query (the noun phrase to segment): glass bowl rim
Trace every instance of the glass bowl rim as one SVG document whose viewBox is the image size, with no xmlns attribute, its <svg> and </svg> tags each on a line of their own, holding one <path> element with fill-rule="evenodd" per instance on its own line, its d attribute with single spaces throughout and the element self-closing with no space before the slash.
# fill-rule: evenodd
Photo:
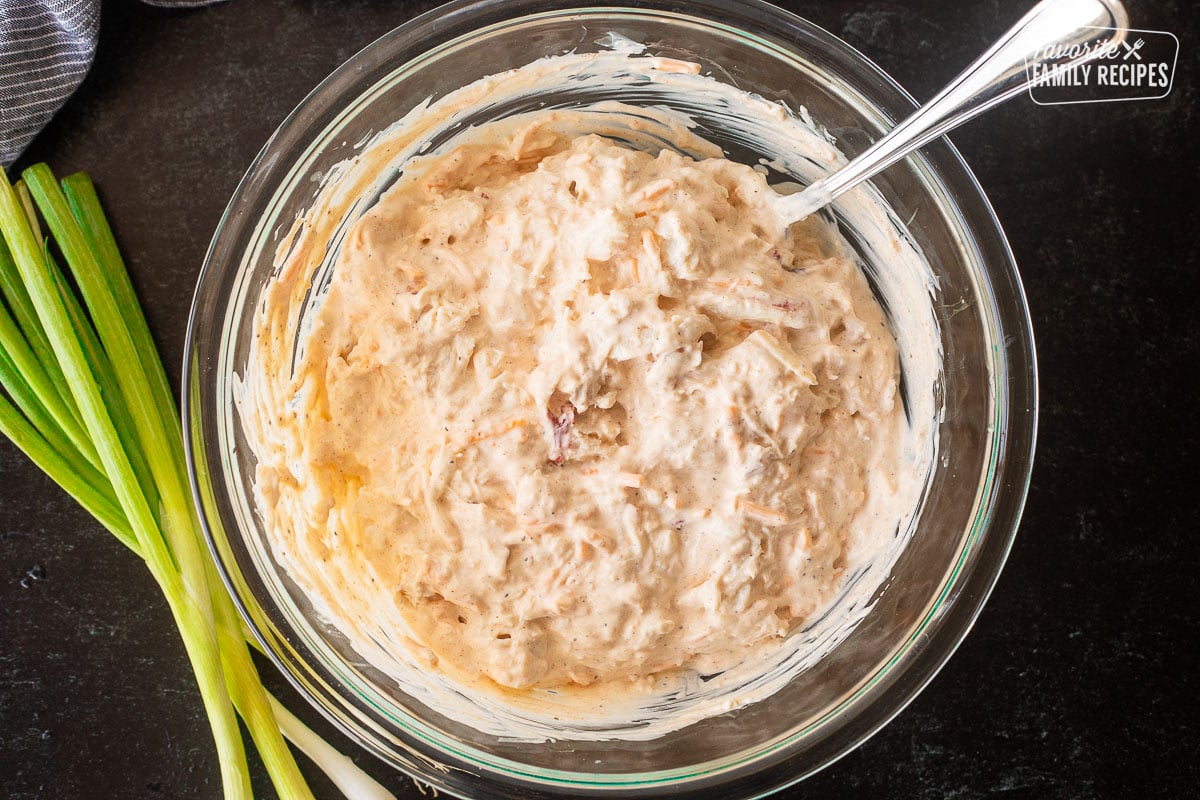
<svg viewBox="0 0 1200 800">
<path fill-rule="evenodd" d="M 215 526 L 241 534 L 238 525 L 210 524 L 203 492 L 215 490 L 196 467 L 200 461 L 210 465 L 200 407 L 198 319 L 205 282 L 243 265 L 237 257 L 219 260 L 224 239 L 238 239 L 236 227 L 255 223 L 236 220 L 235 207 L 247 197 L 276 195 L 289 181 L 267 186 L 263 182 L 287 132 L 314 146 L 336 122 L 308 129 L 304 115 L 312 106 L 347 107 L 344 82 L 365 54 L 392 45 L 405 50 L 391 73 L 462 38 L 475 37 L 506 25 L 536 17 L 615 14 L 695 21 L 761 45 L 765 40 L 747 27 L 753 25 L 795 45 L 780 30 L 801 32 L 828 48 L 821 53 L 845 58 L 857 72 L 839 77 L 858 82 L 844 88 L 881 115 L 896 106 L 863 95 L 862 82 L 873 79 L 881 85 L 872 88 L 891 93 L 905 112 L 916 106 L 911 96 L 869 59 L 833 34 L 798 16 L 758 0 L 696 0 L 683 9 L 668 0 L 653 0 L 632 6 L 485 0 L 456 0 L 405 22 L 355 54 L 311 91 L 268 140 L 237 187 L 216 230 L 199 277 L 189 319 L 185 349 L 182 410 L 189 477 L 202 525 L 221 575 L 244 619 L 276 666 L 314 706 L 344 732 L 387 761 L 438 786 L 437 776 L 371 738 L 363 726 L 344 714 L 344 702 L 334 709 L 295 673 L 291 664 L 256 626 L 235 581 L 236 564 L 226 563 L 216 539 Z M 771 792 L 809 776 L 857 747 L 903 710 L 936 675 L 968 633 L 995 584 L 1014 539 L 1030 482 L 1037 427 L 1037 373 L 1031 321 L 1012 253 L 998 219 L 972 172 L 953 145 L 945 139 L 925 149 L 937 149 L 969 195 L 951 203 L 958 223 L 976 249 L 987 244 L 993 252 L 977 254 L 984 289 L 993 289 L 997 277 L 1010 280 L 1007 296 L 991 290 L 979 299 L 992 301 L 992 315 L 1005 318 L 1003 329 L 1025 346 L 1015 355 L 1026 360 L 1027 374 L 1010 369 L 992 372 L 994 418 L 1023 397 L 1029 426 L 1013 439 L 1008 423 L 995 426 L 991 451 L 1008 455 L 1001 475 L 987 469 L 988 499 L 979 502 L 970 532 L 965 533 L 958 557 L 923 619 L 874 675 L 815 725 L 820 725 L 852 708 L 863 714 L 883 706 L 884 711 L 843 742 L 832 755 L 799 772 L 782 773 L 771 785 Z M 793 759 L 785 751 L 800 734 L 795 731 L 782 742 L 755 750 L 748 763 L 725 763 L 715 773 L 699 768 L 676 781 L 662 773 L 606 774 L 597 782 L 570 780 L 583 774 L 531 768 L 533 772 L 561 775 L 547 785 L 545 776 L 497 768 L 496 759 L 466 762 L 501 779 L 512 778 L 547 788 L 632 788 L 706 784 L 718 776 L 721 784 L 747 769 L 757 774 L 760 762 L 776 773 Z M 953 587 L 963 593 L 950 608 L 957 620 L 941 617 L 928 637 L 925 630 Z M 903 661 L 902 677 L 914 678 L 888 695 L 874 690 Z M 926 171 L 944 189 L 945 169 L 933 169 L 926 154 L 920 156 Z M 439 35 L 452 17 L 459 28 L 471 24 L 462 35 Z M 424 742 L 429 751 L 441 758 L 453 755 L 435 742 Z M 993 546 L 986 561 L 975 548 L 986 538 Z M 979 557 L 969 574 L 961 574 L 968 555 Z M 973 221 L 961 206 L 965 202 L 977 203 Z M 348 95 L 353 104 L 371 88 Z M 784 50 L 792 60 L 802 60 L 794 48 Z M 481 25 L 476 18 L 490 15 L 498 19 Z M 1025 447 L 1013 454 L 1014 443 Z"/>
</svg>

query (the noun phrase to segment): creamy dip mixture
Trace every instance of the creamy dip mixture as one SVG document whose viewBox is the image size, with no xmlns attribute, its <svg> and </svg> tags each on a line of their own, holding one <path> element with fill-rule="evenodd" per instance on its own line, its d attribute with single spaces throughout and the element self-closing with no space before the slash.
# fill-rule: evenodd
<svg viewBox="0 0 1200 800">
<path fill-rule="evenodd" d="M 716 673 L 764 657 L 826 610 L 841 589 L 848 563 L 870 558 L 881 537 L 893 537 L 911 498 L 903 494 L 905 416 L 899 396 L 898 344 L 845 242 L 817 220 L 789 227 L 772 210 L 773 191 L 760 171 L 718 157 L 695 160 L 667 148 L 652 155 L 595 135 L 570 135 L 548 110 L 515 125 L 482 126 L 446 149 L 418 158 L 346 234 L 328 289 L 302 332 L 298 357 L 286 376 L 248 377 L 242 421 L 258 463 L 256 492 L 277 555 L 319 608 L 352 637 L 388 638 L 426 667 L 500 691 L 592 686 L 646 692 L 672 676 Z M 285 342 L 269 294 L 256 345 L 260 366 L 283 367 L 270 351 Z"/>
</svg>

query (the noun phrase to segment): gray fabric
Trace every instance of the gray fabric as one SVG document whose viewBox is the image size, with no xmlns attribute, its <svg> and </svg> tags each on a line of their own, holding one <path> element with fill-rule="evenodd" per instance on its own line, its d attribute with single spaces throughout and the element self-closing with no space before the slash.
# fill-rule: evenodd
<svg viewBox="0 0 1200 800">
<path fill-rule="evenodd" d="M 100 21 L 100 0 L 0 0 L 0 165 L 7 166 L 15 160 L 34 137 L 49 121 L 83 80 L 94 56 Z M 143 0 L 151 5 L 167 7 L 186 7 L 206 5 L 220 0 Z"/>
</svg>

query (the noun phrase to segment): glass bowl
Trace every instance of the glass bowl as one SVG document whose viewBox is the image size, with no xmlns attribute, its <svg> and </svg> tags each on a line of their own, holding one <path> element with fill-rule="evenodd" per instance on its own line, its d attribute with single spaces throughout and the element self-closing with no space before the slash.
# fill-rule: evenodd
<svg viewBox="0 0 1200 800">
<path fill-rule="evenodd" d="M 852 749 L 889 721 L 929 682 L 969 630 L 998 576 L 1014 537 L 1028 485 L 1036 432 L 1036 367 L 1030 321 L 1010 249 L 988 202 L 956 150 L 943 138 L 886 171 L 873 185 L 923 253 L 937 279 L 929 300 L 942 348 L 936 391 L 945 408 L 935 426 L 939 449 L 911 537 L 863 620 L 828 654 L 767 699 L 647 741 L 550 741 L 534 745 L 486 735 L 422 704 L 368 665 L 312 609 L 273 558 L 253 502 L 254 463 L 235 410 L 236 378 L 245 366 L 262 289 L 273 277 L 276 245 L 312 201 L 323 177 L 367 139 L 428 98 L 438 98 L 475 80 L 549 55 L 596 50 L 615 33 L 647 45 L 652 53 L 696 61 L 713 77 L 796 110 L 803 105 L 850 158 L 915 108 L 912 98 L 865 57 L 823 29 L 763 2 L 642 2 L 634 9 L 552 3 L 463 0 L 421 15 L 364 49 L 317 87 L 270 138 L 237 189 L 214 236 L 198 285 L 189 326 L 184 377 L 184 419 L 194 491 L 218 565 L 248 624 L 282 672 L 337 726 L 380 758 L 444 792 L 471 798 L 761 796 L 808 776 Z M 757 157 L 715 126 L 704 134 L 741 161 Z"/>
</svg>

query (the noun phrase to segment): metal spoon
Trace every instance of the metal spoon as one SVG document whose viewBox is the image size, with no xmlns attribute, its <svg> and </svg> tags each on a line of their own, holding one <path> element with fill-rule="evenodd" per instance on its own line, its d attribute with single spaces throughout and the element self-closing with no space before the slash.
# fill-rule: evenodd
<svg viewBox="0 0 1200 800">
<path fill-rule="evenodd" d="M 802 191 L 779 199 L 776 210 L 788 221 L 798 221 L 815 212 L 852 187 L 869 178 L 915 150 L 1026 89 L 1030 84 L 1030 67 L 1035 64 L 1064 69 L 1088 61 L 1124 40 L 1129 19 L 1120 0 L 1042 0 L 1002 37 L 934 97 L 845 166 L 811 184 Z M 1083 54 L 1055 58 L 1049 47 L 1078 45 Z"/>
</svg>

